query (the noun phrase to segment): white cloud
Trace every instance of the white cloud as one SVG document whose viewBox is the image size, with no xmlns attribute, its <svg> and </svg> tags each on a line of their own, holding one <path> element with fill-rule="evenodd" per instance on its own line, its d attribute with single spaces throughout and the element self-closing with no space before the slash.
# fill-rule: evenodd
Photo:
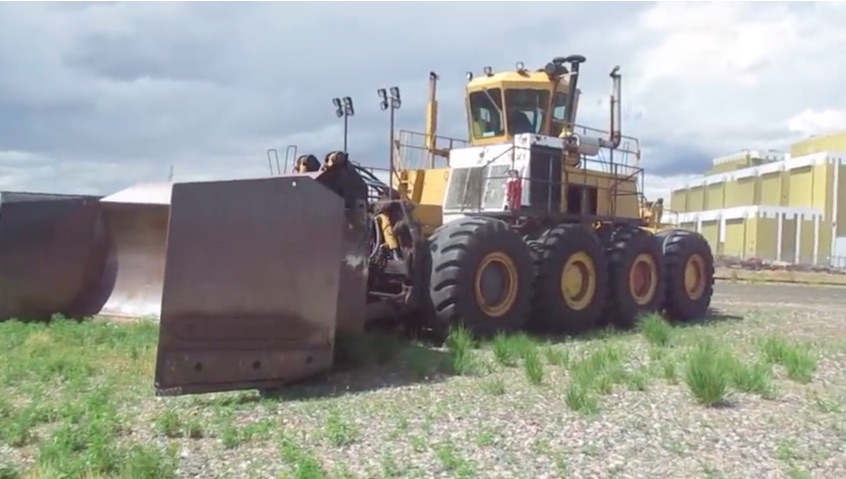
<svg viewBox="0 0 846 479">
<path fill-rule="evenodd" d="M 788 119 L 788 127 L 790 131 L 800 133 L 804 136 L 810 136 L 818 133 L 846 129 L 846 110 L 825 109 L 821 110 L 806 109 Z"/>
</svg>

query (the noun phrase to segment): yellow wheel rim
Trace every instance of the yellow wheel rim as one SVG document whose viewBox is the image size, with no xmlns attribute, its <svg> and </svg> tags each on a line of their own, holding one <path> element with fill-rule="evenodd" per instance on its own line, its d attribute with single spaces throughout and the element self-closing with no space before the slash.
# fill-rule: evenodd
<svg viewBox="0 0 846 479">
<path fill-rule="evenodd" d="M 658 283 L 658 275 L 656 262 L 652 256 L 646 253 L 641 253 L 635 259 L 629 273 L 629 280 L 630 294 L 637 304 L 643 306 L 650 302 L 653 298 L 656 292 Z"/>
<path fill-rule="evenodd" d="M 476 302 L 484 314 L 493 317 L 498 317 L 507 313 L 516 301 L 518 286 L 518 278 L 516 265 L 510 256 L 501 252 L 492 252 L 485 256 L 480 263 L 475 276 L 475 294 Z"/>
<path fill-rule="evenodd" d="M 697 300 L 704 294 L 706 282 L 705 279 L 705 262 L 701 255 L 697 254 L 692 254 L 685 263 L 684 272 L 684 283 L 686 292 L 689 298 L 693 300 Z"/>
<path fill-rule="evenodd" d="M 589 255 L 583 252 L 579 252 L 570 256 L 565 263 L 561 273 L 560 286 L 561 292 L 566 304 L 572 309 L 578 311 L 587 308 L 591 303 L 595 295 L 596 289 L 596 272 L 595 263 Z"/>
</svg>

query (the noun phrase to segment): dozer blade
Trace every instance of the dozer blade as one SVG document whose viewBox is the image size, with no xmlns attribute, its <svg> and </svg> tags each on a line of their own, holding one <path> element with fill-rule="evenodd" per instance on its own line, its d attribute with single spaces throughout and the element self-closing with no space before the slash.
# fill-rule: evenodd
<svg viewBox="0 0 846 479">
<path fill-rule="evenodd" d="M 72 315 L 85 292 L 96 284 L 105 256 L 107 238 L 99 212 L 99 197 L 5 192 L 0 197 L 0 319 L 48 319 L 55 314 Z"/>
<path fill-rule="evenodd" d="M 95 289 L 91 290 L 83 302 L 82 315 L 96 315 L 114 318 L 158 318 L 160 313 L 171 183 L 137 185 L 100 200 L 101 212 L 108 235 L 108 252 L 106 261 Z"/>
<path fill-rule="evenodd" d="M 122 317 L 158 317 L 160 310 L 170 189 L 168 184 L 137 185 L 105 198 L 24 193 L 4 193 L 0 214 L 0 319 L 47 319 L 56 313 L 75 318 L 93 316 Z"/>
<path fill-rule="evenodd" d="M 272 178 L 174 184 L 172 193 L 155 382 L 157 395 L 174 395 L 236 390 L 272 388 L 328 370 L 332 366 L 334 333 L 338 317 L 340 273 L 343 256 L 343 231 L 347 226 L 342 198 L 310 175 L 297 175 Z"/>
</svg>

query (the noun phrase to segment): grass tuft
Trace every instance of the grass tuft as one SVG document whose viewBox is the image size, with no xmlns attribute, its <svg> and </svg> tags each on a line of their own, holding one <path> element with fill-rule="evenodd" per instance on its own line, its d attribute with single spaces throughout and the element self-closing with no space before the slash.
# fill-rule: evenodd
<svg viewBox="0 0 846 479">
<path fill-rule="evenodd" d="M 817 361 L 814 355 L 808 346 L 776 336 L 770 336 L 763 341 L 762 350 L 765 360 L 772 364 L 782 365 L 787 372 L 788 378 L 797 382 L 804 383 L 810 382 L 817 367 Z"/>
<path fill-rule="evenodd" d="M 473 350 L 476 345 L 476 343 L 470 332 L 462 325 L 452 328 L 446 340 L 446 344 L 449 351 L 450 365 L 453 372 L 463 375 L 475 373 L 478 363 Z"/>
<path fill-rule="evenodd" d="M 670 344 L 673 334 L 673 328 L 659 313 L 652 313 L 641 316 L 638 320 L 638 329 L 650 344 L 660 347 L 664 347 Z"/>
<path fill-rule="evenodd" d="M 724 351 L 712 339 L 697 344 L 687 358 L 686 368 L 684 372 L 684 380 L 694 397 L 701 403 L 707 406 L 717 406 L 725 403 L 731 383 L 732 373 L 732 363 Z"/>
</svg>

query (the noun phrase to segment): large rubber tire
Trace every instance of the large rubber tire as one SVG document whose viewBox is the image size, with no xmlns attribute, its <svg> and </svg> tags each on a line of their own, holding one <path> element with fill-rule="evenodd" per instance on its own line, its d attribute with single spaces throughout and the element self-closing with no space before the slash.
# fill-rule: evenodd
<svg viewBox="0 0 846 479">
<path fill-rule="evenodd" d="M 633 226 L 623 225 L 615 229 L 611 235 L 607 250 L 609 261 L 609 270 L 610 280 L 608 313 L 613 323 L 620 328 L 627 329 L 634 326 L 641 314 L 661 311 L 665 299 L 666 285 L 664 257 L 660 244 L 650 232 Z M 655 265 L 648 290 L 653 293 L 640 303 L 636 298 L 630 283 L 631 272 L 636 263 L 644 263 L 638 259 L 642 254 Z"/>
<path fill-rule="evenodd" d="M 522 328 L 529 317 L 533 278 L 533 265 L 528 246 L 517 233 L 501 220 L 482 217 L 469 217 L 453 221 L 435 231 L 430 240 L 430 246 L 432 262 L 429 289 L 436 329 L 443 329 L 461 324 L 477 337 L 486 337 L 499 332 L 512 332 Z M 510 269 L 504 266 L 505 270 L 513 272 L 513 276 L 503 290 L 511 292 L 503 302 L 504 306 L 493 313 L 477 300 L 477 285 L 484 260 L 495 255 L 509 263 Z"/>
<path fill-rule="evenodd" d="M 712 299 L 714 283 L 714 260 L 710 246 L 704 236 L 695 232 L 684 230 L 665 230 L 655 235 L 664 253 L 667 283 L 666 290 L 665 312 L 670 320 L 678 322 L 689 322 L 704 318 L 708 313 Z M 691 286 L 686 283 L 686 271 L 689 266 L 695 267 L 699 274 L 698 282 Z"/>
<path fill-rule="evenodd" d="M 547 230 L 534 244 L 538 252 L 535 259 L 535 288 L 530 326 L 537 332 L 559 334 L 578 334 L 593 328 L 603 313 L 606 302 L 608 287 L 608 264 L 604 247 L 592 229 L 580 224 L 562 224 Z M 588 282 L 581 285 L 586 288 L 579 291 L 584 295 L 584 303 L 580 304 L 575 298 L 568 302 L 562 287 L 562 277 L 569 261 L 577 261 L 574 271 L 588 276 Z M 580 263 L 585 269 L 578 268 Z"/>
</svg>

